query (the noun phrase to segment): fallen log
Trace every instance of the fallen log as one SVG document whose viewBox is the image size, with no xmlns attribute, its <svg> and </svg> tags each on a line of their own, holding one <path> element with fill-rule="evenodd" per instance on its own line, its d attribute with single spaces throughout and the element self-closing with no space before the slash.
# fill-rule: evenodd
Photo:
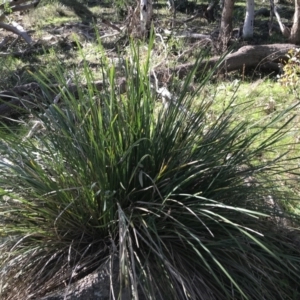
<svg viewBox="0 0 300 300">
<path fill-rule="evenodd" d="M 224 73 L 239 70 L 243 71 L 244 69 L 262 66 L 266 65 L 270 67 L 274 68 L 273 71 L 279 71 L 279 67 L 275 62 L 279 62 L 280 58 L 283 58 L 288 51 L 296 47 L 294 44 L 272 44 L 268 45 L 250 45 L 242 47 L 237 51 L 233 53 L 228 54 L 224 59 L 221 64 L 220 61 L 220 57 L 214 57 L 206 61 L 201 62 L 197 67 L 196 76 L 199 76 L 204 73 L 212 69 L 219 63 L 219 65 L 216 69 L 216 73 Z M 194 62 L 176 66 L 172 70 L 179 78 L 183 78 L 194 68 L 195 64 Z M 160 72 L 156 73 L 160 75 Z"/>
<path fill-rule="evenodd" d="M 10 31 L 20 36 L 21 37 L 30 45 L 32 44 L 32 40 L 30 36 L 28 34 L 24 29 L 22 26 L 15 22 L 12 22 L 12 25 L 7 24 L 2 22 L 0 22 L 0 28 L 2 28 L 8 31 Z"/>
</svg>

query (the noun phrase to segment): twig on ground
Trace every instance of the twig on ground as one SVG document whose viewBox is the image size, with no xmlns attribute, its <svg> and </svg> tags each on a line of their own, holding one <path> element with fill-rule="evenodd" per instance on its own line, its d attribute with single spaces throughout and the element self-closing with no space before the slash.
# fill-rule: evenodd
<svg viewBox="0 0 300 300">
<path fill-rule="evenodd" d="M 185 55 L 189 54 L 194 51 L 195 51 L 195 48 L 198 48 L 199 50 L 199 46 L 203 44 L 206 45 L 205 42 L 210 43 L 211 45 L 212 41 L 211 39 L 204 39 L 194 44 L 188 49 L 182 52 L 178 57 L 177 61 L 182 61 L 182 59 Z"/>
<path fill-rule="evenodd" d="M 157 33 L 155 35 L 159 37 L 161 41 L 165 51 L 165 55 L 163 59 L 164 60 L 162 60 L 154 66 L 153 67 L 152 69 L 155 69 L 162 64 L 166 62 L 168 55 L 167 51 L 167 47 L 161 34 Z"/>
<path fill-rule="evenodd" d="M 118 33 L 120 32 L 114 32 L 116 33 L 106 34 L 100 37 L 100 39 L 108 38 L 113 37 L 120 34 Z"/>
<path fill-rule="evenodd" d="M 5 38 L 0 42 L 0 49 L 6 45 L 9 40 L 9 37 L 5 36 L 7 37 L 3 37 Z"/>
<path fill-rule="evenodd" d="M 102 17 L 101 22 L 110 27 L 116 30 L 120 33 L 123 31 L 117 26 L 113 24 L 109 21 L 105 19 L 104 20 Z"/>
<path fill-rule="evenodd" d="M 187 38 L 202 39 L 206 39 L 212 41 L 211 38 L 211 36 L 209 35 L 194 33 L 187 32 L 183 32 L 177 35 L 175 35 L 175 37 L 180 38 Z"/>
<path fill-rule="evenodd" d="M 67 88 L 68 87 L 70 86 L 72 82 L 72 78 L 71 77 L 67 80 L 66 84 L 67 85 L 63 87 L 61 92 L 58 93 L 55 97 L 53 101 L 54 104 L 57 104 L 59 101 L 62 95 L 62 92 L 65 92 Z"/>
<path fill-rule="evenodd" d="M 20 36 L 17 36 L 12 42 L 9 46 L 7 50 L 8 50 L 12 49 L 19 40 L 20 38 Z"/>
<path fill-rule="evenodd" d="M 15 57 L 20 57 L 24 55 L 27 51 L 19 51 L 17 52 L 0 52 L 0 57 L 6 57 L 10 56 Z"/>
<path fill-rule="evenodd" d="M 35 120 L 33 125 L 29 132 L 28 133 L 23 139 L 23 141 L 32 137 L 40 128 L 44 128 L 43 123 L 42 125 L 42 121 L 38 120 Z"/>
</svg>

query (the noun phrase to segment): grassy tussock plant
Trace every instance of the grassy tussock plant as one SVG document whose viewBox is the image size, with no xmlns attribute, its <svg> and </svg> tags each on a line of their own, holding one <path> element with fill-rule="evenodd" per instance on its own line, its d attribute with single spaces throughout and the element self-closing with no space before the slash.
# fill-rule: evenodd
<svg viewBox="0 0 300 300">
<path fill-rule="evenodd" d="M 215 121 L 206 120 L 211 104 L 204 100 L 193 111 L 193 102 L 197 94 L 188 95 L 187 88 L 193 77 L 193 72 L 187 77 L 176 104 L 161 110 L 148 80 L 150 49 L 146 63 L 140 62 L 138 48 L 132 47 L 133 64 L 126 63 L 127 90 L 125 94 L 120 95 L 116 86 L 116 71 L 108 67 L 102 72 L 106 83 L 104 89 L 99 92 L 93 84 L 93 77 L 86 66 L 84 76 L 88 87 L 83 91 L 79 86 L 77 96 L 62 88 L 60 104 L 52 104 L 43 109 L 39 116 L 44 129 L 26 140 L 10 131 L 1 141 L 1 200 L 0 204 L 1 238 L 1 266 L 0 271 L 2 298 L 29 299 L 83 276 L 108 261 L 120 260 L 121 288 L 129 285 L 133 295 L 144 295 L 146 299 L 266 299 L 296 299 L 299 280 L 300 250 L 283 229 L 279 230 L 266 215 L 272 209 L 264 200 L 270 192 L 270 181 L 274 193 L 277 183 L 271 179 L 282 171 L 280 164 L 285 156 L 273 158 L 277 142 L 284 136 L 290 120 L 283 122 L 285 112 L 271 119 L 268 124 L 251 128 L 251 124 L 238 121 L 235 111 L 229 105 Z M 49 89 L 46 78 L 39 77 L 45 86 L 45 96 Z M 201 90 L 212 74 L 202 80 Z M 56 76 L 63 84 L 63 76 Z M 262 152 L 267 159 L 260 159 Z M 264 134 L 268 129 L 272 134 Z"/>
</svg>

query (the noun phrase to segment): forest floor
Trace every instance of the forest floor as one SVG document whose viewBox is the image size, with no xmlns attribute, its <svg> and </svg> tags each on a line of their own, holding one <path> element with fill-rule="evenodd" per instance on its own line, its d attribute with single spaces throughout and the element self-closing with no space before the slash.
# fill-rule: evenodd
<svg viewBox="0 0 300 300">
<path fill-rule="evenodd" d="M 32 78 L 28 71 L 36 72 L 42 69 L 44 74 L 50 76 L 53 71 L 51 62 L 54 57 L 62 64 L 65 69 L 79 68 L 83 58 L 88 62 L 90 68 L 94 69 L 97 75 L 97 69 L 101 64 L 101 57 L 103 53 L 99 48 L 101 43 L 101 48 L 112 61 L 120 56 L 125 57 L 130 47 L 129 42 L 128 28 L 132 19 L 126 15 L 132 16 L 132 12 L 127 13 L 97 0 L 87 2 L 92 4 L 83 5 L 80 1 L 52 1 L 46 5 L 40 5 L 34 10 L 16 13 L 9 17 L 22 26 L 32 38 L 33 42 L 30 46 L 19 37 L 10 32 L 0 29 L 0 68 L 1 72 L 0 85 L 0 90 L 31 82 Z M 175 17 L 167 8 L 163 0 L 154 5 L 155 48 L 152 54 L 152 63 L 156 66 L 168 67 L 192 61 L 199 55 L 200 50 L 206 49 L 209 56 L 224 54 L 218 47 L 219 24 L 221 11 L 218 6 L 214 13 L 215 20 L 210 22 L 203 17 L 192 18 L 203 9 L 203 3 L 189 2 L 190 6 L 188 11 L 176 13 Z M 229 50 L 234 51 L 245 45 L 269 44 L 286 42 L 279 31 L 278 27 L 275 23 L 271 36 L 268 29 L 269 16 L 258 15 L 255 20 L 254 29 L 254 37 L 246 41 L 240 38 L 245 10 L 245 4 L 237 2 L 234 10 L 233 29 L 233 36 L 229 44 Z M 280 11 L 283 22 L 287 25 L 291 25 L 293 10 L 292 4 L 280 5 Z M 270 74 L 262 73 L 258 70 L 246 70 L 247 74 L 242 74 L 243 78 L 248 74 L 248 78 L 260 78 Z M 208 35 L 210 39 L 203 39 L 183 37 L 192 33 Z M 262 8 L 268 9 L 268 3 L 262 3 L 256 7 L 256 11 Z M 233 74 L 229 74 L 229 80 Z"/>
</svg>

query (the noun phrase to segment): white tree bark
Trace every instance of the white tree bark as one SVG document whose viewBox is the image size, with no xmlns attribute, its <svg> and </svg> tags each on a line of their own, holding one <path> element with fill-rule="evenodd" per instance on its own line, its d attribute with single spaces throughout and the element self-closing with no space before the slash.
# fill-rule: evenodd
<svg viewBox="0 0 300 300">
<path fill-rule="evenodd" d="M 295 10 L 293 24 L 291 31 L 290 37 L 290 41 L 295 44 L 300 45 L 300 0 L 295 0 Z"/>
<path fill-rule="evenodd" d="M 283 36 L 287 38 L 291 37 L 290 36 L 290 29 L 283 24 L 282 22 L 276 6 L 274 6 L 274 13 L 276 17 L 278 23 Z M 296 0 L 295 2 L 299 1 L 300 0 Z"/>
<path fill-rule="evenodd" d="M 245 0 L 247 1 L 246 8 L 246 12 L 244 24 L 243 29 L 243 38 L 249 38 L 253 37 L 254 18 L 254 0 Z"/>
<path fill-rule="evenodd" d="M 169 10 L 174 10 L 175 8 L 174 0 L 167 0 L 167 6 Z"/>
<path fill-rule="evenodd" d="M 151 22 L 153 11 L 152 4 L 152 0 L 140 0 L 140 16 L 141 26 L 141 30 L 143 34 L 147 32 L 145 31 L 148 29 L 150 29 Z"/>
</svg>

